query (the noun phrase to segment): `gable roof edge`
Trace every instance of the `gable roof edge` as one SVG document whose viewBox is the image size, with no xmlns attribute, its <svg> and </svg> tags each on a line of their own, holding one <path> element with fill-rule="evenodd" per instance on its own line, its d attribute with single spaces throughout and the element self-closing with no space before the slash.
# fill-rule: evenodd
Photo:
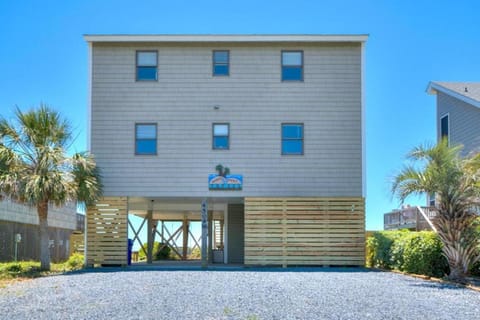
<svg viewBox="0 0 480 320">
<path fill-rule="evenodd" d="M 464 102 L 474 106 L 478 108 L 480 108 L 480 101 L 467 97 L 443 86 L 435 82 L 431 81 L 431 83 L 430 81 L 426 90 L 427 93 L 432 95 L 436 95 L 438 90 L 439 91 L 453 97 Z"/>
</svg>

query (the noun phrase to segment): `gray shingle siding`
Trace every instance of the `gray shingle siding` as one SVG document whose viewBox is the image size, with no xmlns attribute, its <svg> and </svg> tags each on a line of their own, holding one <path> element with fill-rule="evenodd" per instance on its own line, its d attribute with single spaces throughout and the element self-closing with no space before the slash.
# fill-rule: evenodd
<svg viewBox="0 0 480 320">
<path fill-rule="evenodd" d="M 362 196 L 361 59 L 361 44 L 351 43 L 219 44 L 115 44 L 93 43 L 91 148 L 103 173 L 106 196 L 163 196 L 167 197 L 220 196 Z M 208 191 L 207 173 L 215 173 L 215 166 L 219 163 L 229 167 L 233 174 L 244 174 L 244 188 L 239 192 Z M 134 125 L 139 122 L 158 123 L 158 154 L 154 156 L 135 156 Z M 281 156 L 281 124 L 285 122 L 304 123 L 304 156 Z M 304 82 L 281 82 L 281 50 L 304 50 Z M 158 82 L 135 82 L 135 51 L 144 50 L 158 50 Z M 213 122 L 230 123 L 230 150 L 212 150 L 212 126 Z M 230 50 L 230 77 L 212 77 L 212 50 Z"/>
<path fill-rule="evenodd" d="M 437 96 L 437 138 L 440 138 L 440 120 L 445 114 L 449 114 L 449 127 L 450 135 L 449 139 L 451 144 L 461 144 L 465 146 L 461 154 L 466 155 L 471 152 L 480 151 L 480 109 L 444 93 L 438 91 Z"/>
</svg>

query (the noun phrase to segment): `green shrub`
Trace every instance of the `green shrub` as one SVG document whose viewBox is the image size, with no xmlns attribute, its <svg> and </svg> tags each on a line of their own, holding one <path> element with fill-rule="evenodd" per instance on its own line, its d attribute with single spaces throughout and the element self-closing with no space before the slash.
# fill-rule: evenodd
<svg viewBox="0 0 480 320">
<path fill-rule="evenodd" d="M 442 244 L 436 233 L 430 231 L 412 232 L 405 230 L 398 231 L 382 231 L 374 232 L 372 236 L 367 239 L 367 266 L 388 269 L 394 269 L 411 273 L 440 277 L 448 273 L 448 264 L 445 258 L 442 254 Z"/>
<path fill-rule="evenodd" d="M 78 270 L 83 268 L 84 264 L 84 255 L 77 253 L 73 253 L 65 263 L 67 269 L 70 270 Z"/>
<path fill-rule="evenodd" d="M 399 238 L 404 234 L 408 232 L 407 230 L 402 230 L 398 231 L 378 231 L 373 233 L 371 237 L 368 238 L 366 243 L 367 249 L 367 259 L 366 264 L 370 267 L 375 267 L 387 269 L 392 269 L 392 257 L 391 248 L 395 240 Z"/>
<path fill-rule="evenodd" d="M 156 251 L 154 247 L 154 259 L 157 260 L 165 260 L 170 258 L 171 249 L 168 245 L 164 246 L 164 244 L 160 243 L 156 243 L 158 244 L 156 249 Z"/>
<path fill-rule="evenodd" d="M 5 267 L 5 271 L 11 273 L 20 273 L 24 270 L 21 263 L 10 263 Z"/>
<path fill-rule="evenodd" d="M 448 264 L 445 258 L 442 254 L 442 244 L 438 236 L 434 232 L 428 231 L 423 231 L 421 232 L 409 232 L 398 238 L 394 243 L 391 250 L 392 254 L 392 265 L 395 269 L 411 273 L 440 277 L 445 275 L 448 271 Z"/>
<path fill-rule="evenodd" d="M 470 274 L 474 276 L 480 277 L 480 261 L 477 261 L 470 269 Z"/>
<path fill-rule="evenodd" d="M 154 242 L 153 246 L 152 255 L 153 260 L 160 260 L 173 259 L 172 256 L 172 251 L 170 247 L 166 246 L 162 248 L 163 244 L 158 242 Z M 142 245 L 144 249 L 143 251 L 140 247 L 139 254 L 139 260 L 146 260 L 146 256 L 145 252 L 147 252 L 147 245 L 146 243 Z"/>
</svg>

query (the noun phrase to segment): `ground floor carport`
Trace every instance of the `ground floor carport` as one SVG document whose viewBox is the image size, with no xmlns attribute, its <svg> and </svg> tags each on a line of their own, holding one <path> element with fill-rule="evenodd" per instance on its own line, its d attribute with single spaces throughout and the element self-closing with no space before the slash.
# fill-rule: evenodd
<svg viewBox="0 0 480 320">
<path fill-rule="evenodd" d="M 360 266 L 365 264 L 365 210 L 364 199 L 356 197 L 316 198 L 293 197 L 271 198 L 248 197 L 243 198 L 168 198 L 106 197 L 101 199 L 87 210 L 86 234 L 87 244 L 86 265 L 102 264 L 127 265 L 127 237 L 139 241 L 139 228 L 131 228 L 132 232 L 128 234 L 129 224 L 127 212 L 143 218 L 142 227 L 147 229 L 147 241 L 146 250 L 147 262 L 152 262 L 152 249 L 155 239 L 172 246 L 180 258 L 187 259 L 189 239 L 194 242 L 194 246 L 202 248 L 202 260 L 206 263 L 213 263 L 214 250 L 223 249 L 223 260 L 218 262 L 252 265 L 339 265 Z M 179 221 L 182 225 L 175 230 L 166 230 L 161 221 Z M 200 235 L 195 235 L 190 228 L 190 224 L 195 221 L 200 221 L 202 225 Z"/>
</svg>

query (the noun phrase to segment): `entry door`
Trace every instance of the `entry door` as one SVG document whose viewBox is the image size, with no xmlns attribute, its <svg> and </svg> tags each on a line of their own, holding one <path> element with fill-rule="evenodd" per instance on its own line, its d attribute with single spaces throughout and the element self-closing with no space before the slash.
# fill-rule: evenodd
<svg viewBox="0 0 480 320">
<path fill-rule="evenodd" d="M 227 224 L 228 231 L 228 263 L 243 264 L 244 262 L 244 204 L 228 204 L 228 226 Z"/>
</svg>

